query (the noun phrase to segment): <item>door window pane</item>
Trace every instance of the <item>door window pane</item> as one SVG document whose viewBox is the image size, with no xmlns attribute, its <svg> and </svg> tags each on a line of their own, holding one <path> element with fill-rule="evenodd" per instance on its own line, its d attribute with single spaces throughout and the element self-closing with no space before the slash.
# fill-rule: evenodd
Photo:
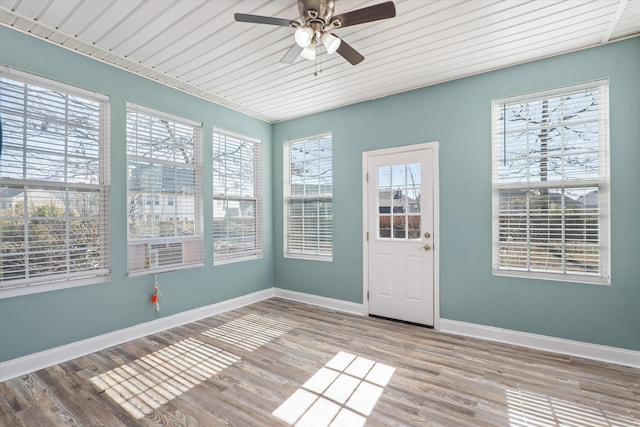
<svg viewBox="0 0 640 427">
<path fill-rule="evenodd" d="M 419 239 L 421 234 L 420 229 L 420 216 L 413 215 L 408 217 L 408 238 L 411 239 Z"/>
<path fill-rule="evenodd" d="M 379 217 L 378 224 L 378 238 L 407 239 L 420 239 L 421 231 L 421 208 L 420 204 L 421 192 L 421 163 L 405 164 L 379 167 L 378 172 L 378 213 Z"/>
<path fill-rule="evenodd" d="M 379 237 L 382 238 L 390 238 L 391 236 L 391 217 L 392 216 L 388 215 L 381 216 L 383 215 L 379 216 Z"/>
<path fill-rule="evenodd" d="M 397 239 L 402 239 L 406 238 L 406 217 L 404 216 L 395 216 L 393 219 L 393 237 Z"/>
</svg>

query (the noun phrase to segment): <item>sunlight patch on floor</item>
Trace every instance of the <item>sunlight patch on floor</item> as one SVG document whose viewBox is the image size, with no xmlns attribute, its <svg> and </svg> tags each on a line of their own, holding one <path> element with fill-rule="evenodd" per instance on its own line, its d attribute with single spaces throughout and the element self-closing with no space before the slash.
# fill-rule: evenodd
<svg viewBox="0 0 640 427">
<path fill-rule="evenodd" d="M 308 426 L 339 426 L 354 427 L 363 426 L 395 371 L 393 367 L 341 351 L 311 377 L 305 384 L 275 410 L 272 415 L 291 425 L 299 427 Z"/>
<path fill-rule="evenodd" d="M 204 335 L 238 347 L 245 350 L 250 351 L 255 350 L 287 332 L 295 327 L 295 325 L 288 323 L 253 314 L 249 314 L 207 331 L 203 332 Z"/>
<path fill-rule="evenodd" d="M 638 427 L 640 424 L 639 420 L 595 408 L 591 406 L 584 405 L 542 394 L 520 390 L 506 389 L 510 427 L 531 427 L 584 426 L 621 427 Z"/>
<path fill-rule="evenodd" d="M 90 379 L 98 388 L 126 410 L 136 419 L 152 414 L 153 410 L 191 389 L 235 363 L 241 360 L 239 356 L 193 338 L 189 338 L 92 378 Z M 249 314 L 204 332 L 203 335 L 235 346 L 248 351 L 253 351 L 294 328 L 295 325 L 253 314 Z"/>
<path fill-rule="evenodd" d="M 238 356 L 192 338 L 184 340 L 92 378 L 90 379 L 98 388 L 131 414 L 134 418 L 138 419 L 150 414 L 157 408 L 199 384 L 240 360 Z"/>
</svg>

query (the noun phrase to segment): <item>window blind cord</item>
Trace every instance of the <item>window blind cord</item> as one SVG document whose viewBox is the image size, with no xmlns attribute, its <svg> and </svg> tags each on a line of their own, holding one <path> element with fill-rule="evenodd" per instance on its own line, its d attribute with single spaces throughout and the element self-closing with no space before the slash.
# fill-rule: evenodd
<svg viewBox="0 0 640 427">
<path fill-rule="evenodd" d="M 503 165 L 506 166 L 506 156 L 507 158 L 506 151 L 506 119 L 507 121 L 506 112 L 506 103 L 507 102 L 503 103 Z"/>
</svg>

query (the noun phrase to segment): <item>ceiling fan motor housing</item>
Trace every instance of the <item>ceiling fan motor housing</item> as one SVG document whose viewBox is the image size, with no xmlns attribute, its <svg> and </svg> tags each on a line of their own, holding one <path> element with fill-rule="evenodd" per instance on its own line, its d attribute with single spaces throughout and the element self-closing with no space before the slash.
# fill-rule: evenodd
<svg viewBox="0 0 640 427">
<path fill-rule="evenodd" d="M 329 24 L 330 20 L 334 13 L 335 4 L 335 0 L 298 0 L 298 6 L 301 19 L 304 23 L 315 31 L 323 32 L 325 26 Z"/>
</svg>

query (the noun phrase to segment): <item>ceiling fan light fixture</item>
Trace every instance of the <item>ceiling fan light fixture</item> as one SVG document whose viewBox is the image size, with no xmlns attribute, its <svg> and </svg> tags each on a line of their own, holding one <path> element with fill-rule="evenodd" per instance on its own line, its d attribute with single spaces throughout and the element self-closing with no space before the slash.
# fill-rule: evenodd
<svg viewBox="0 0 640 427">
<path fill-rule="evenodd" d="M 316 54 L 316 43 L 312 43 L 303 49 L 303 50 L 300 55 L 304 58 L 310 60 L 315 60 Z"/>
<path fill-rule="evenodd" d="M 303 48 L 307 48 L 311 44 L 313 37 L 314 33 L 312 29 L 308 27 L 298 28 L 295 32 L 295 40 L 297 45 Z"/>
<path fill-rule="evenodd" d="M 341 39 L 329 33 L 323 33 L 322 38 L 322 42 L 328 54 L 332 54 L 336 52 L 339 47 L 341 43 Z"/>
</svg>

